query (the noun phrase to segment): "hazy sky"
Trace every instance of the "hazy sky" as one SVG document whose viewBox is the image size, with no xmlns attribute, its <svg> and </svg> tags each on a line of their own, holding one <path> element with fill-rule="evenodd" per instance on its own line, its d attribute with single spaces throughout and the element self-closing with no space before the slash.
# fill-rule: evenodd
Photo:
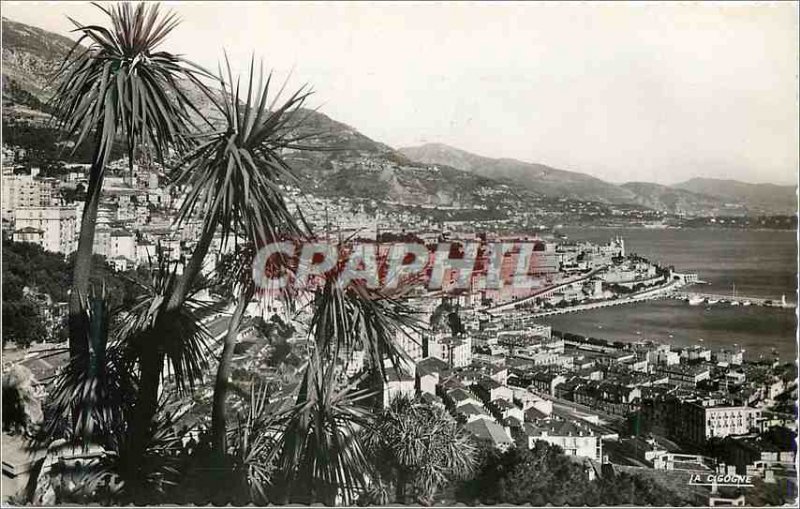
<svg viewBox="0 0 800 509">
<path fill-rule="evenodd" d="M 510 157 L 583 172 L 614 182 L 634 180 L 672 183 L 698 176 L 738 179 L 753 182 L 796 183 L 798 168 L 798 12 L 797 3 L 562 3 L 185 3 L 168 3 L 184 21 L 163 47 L 215 68 L 224 48 L 243 69 L 253 52 L 284 77 L 293 67 L 292 84 L 310 83 L 317 91 L 311 103 L 333 118 L 354 126 L 369 137 L 396 147 L 438 141 L 491 157 Z M 47 2 L 18 4 L 3 2 L 3 16 L 64 34 L 71 28 L 65 14 L 85 23 L 103 21 L 103 14 L 88 4 Z"/>
</svg>

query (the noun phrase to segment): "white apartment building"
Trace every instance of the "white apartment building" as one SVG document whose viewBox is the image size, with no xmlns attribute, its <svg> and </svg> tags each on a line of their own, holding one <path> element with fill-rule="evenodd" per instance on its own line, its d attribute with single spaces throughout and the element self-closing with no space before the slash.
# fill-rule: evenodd
<svg viewBox="0 0 800 509">
<path fill-rule="evenodd" d="M 647 359 L 650 364 L 664 364 L 668 366 L 678 364 L 680 363 L 680 352 L 672 351 L 671 350 L 669 345 L 661 345 L 655 350 L 647 352 Z"/>
<path fill-rule="evenodd" d="M 57 205 L 59 200 L 58 181 L 52 178 L 41 178 L 30 175 L 2 175 L 2 201 L 3 213 L 8 217 L 12 217 L 17 209 L 26 208 L 46 207 Z"/>
<path fill-rule="evenodd" d="M 472 356 L 471 339 L 468 335 L 463 337 L 456 337 L 440 334 L 435 334 L 424 339 L 424 343 L 423 353 L 425 357 L 431 356 L 436 357 L 444 361 L 454 368 L 463 367 L 471 364 Z"/>
<path fill-rule="evenodd" d="M 75 209 L 71 207 L 29 207 L 15 209 L 15 226 L 14 241 L 34 242 L 42 246 L 46 251 L 57 252 L 66 255 L 74 251 L 77 247 L 77 221 Z M 32 230 L 39 230 L 40 234 L 33 235 Z"/>
<path fill-rule="evenodd" d="M 761 413 L 759 409 L 743 406 L 734 407 L 724 406 L 719 407 L 709 407 L 705 408 L 705 434 L 706 438 L 717 437 L 725 437 L 729 435 L 740 435 L 749 433 L 751 429 L 758 427 L 757 421 L 759 420 Z"/>
<path fill-rule="evenodd" d="M 402 371 L 398 371 L 393 368 L 386 369 L 386 379 L 384 382 L 381 397 L 383 408 L 388 408 L 392 400 L 398 397 L 403 397 L 413 398 L 415 394 L 415 377 Z"/>
<path fill-rule="evenodd" d="M 569 421 L 558 419 L 546 419 L 537 424 L 525 423 L 523 429 L 528 438 L 529 449 L 534 449 L 536 441 L 543 441 L 553 445 L 557 445 L 563 449 L 565 455 L 585 457 L 599 461 L 602 456 L 602 443 L 599 437 L 588 428 Z"/>
<path fill-rule="evenodd" d="M 714 360 L 719 363 L 720 362 L 729 364 L 734 365 L 741 365 L 743 362 L 743 350 L 733 350 L 721 349 L 714 354 Z"/>
<path fill-rule="evenodd" d="M 703 360 L 709 362 L 711 361 L 712 353 L 710 349 L 698 345 L 686 348 L 681 351 L 681 357 L 689 361 Z"/>
<path fill-rule="evenodd" d="M 135 236 L 130 232 L 126 230 L 114 230 L 110 232 L 109 243 L 109 250 L 108 257 L 113 258 L 123 257 L 133 262 L 136 257 L 136 245 Z"/>
</svg>

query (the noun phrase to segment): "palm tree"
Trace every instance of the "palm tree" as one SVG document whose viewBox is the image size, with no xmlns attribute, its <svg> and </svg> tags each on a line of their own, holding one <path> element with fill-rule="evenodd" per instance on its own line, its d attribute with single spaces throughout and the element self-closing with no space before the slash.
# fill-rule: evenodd
<svg viewBox="0 0 800 509">
<path fill-rule="evenodd" d="M 273 239 L 285 236 L 302 236 L 303 232 L 286 205 L 281 186 L 297 181 L 282 157 L 282 150 L 306 148 L 299 142 L 311 134 L 296 134 L 304 118 L 301 107 L 310 93 L 303 87 L 277 107 L 283 87 L 269 104 L 271 74 L 264 83 L 263 69 L 259 74 L 258 83 L 254 88 L 255 67 L 251 61 L 246 100 L 242 100 L 239 80 L 234 85 L 229 63 L 225 60 L 229 79 L 221 83 L 221 98 L 209 97 L 222 115 L 222 128 L 201 136 L 198 145 L 184 156 L 176 170 L 173 186 L 187 190 L 179 215 L 179 223 L 197 215 L 204 219 L 200 238 L 180 277 L 175 282 L 162 304 L 164 311 L 151 325 L 155 340 L 169 331 L 171 315 L 184 304 L 187 293 L 198 278 L 215 233 L 219 230 L 224 244 L 231 241 L 230 237 L 242 238 L 254 246 L 261 246 Z M 140 390 L 135 420 L 143 426 L 153 418 L 165 353 L 159 348 L 151 348 L 142 352 L 140 360 Z M 239 309 L 232 318 L 226 340 L 226 349 L 219 367 L 218 379 L 227 380 L 233 347 L 244 310 L 252 295 L 252 285 L 247 283 L 239 300 Z M 224 451 L 225 429 L 224 407 L 226 384 L 219 383 L 215 417 L 217 442 L 220 452 Z"/>
<path fill-rule="evenodd" d="M 124 343 L 131 364 L 138 364 L 137 390 L 128 424 L 125 429 L 131 452 L 129 456 L 135 466 L 137 454 L 144 454 L 146 445 L 152 434 L 151 428 L 159 405 L 159 390 L 165 363 L 179 397 L 194 390 L 195 385 L 208 372 L 211 336 L 205 325 L 206 320 L 219 313 L 225 307 L 226 301 L 201 299 L 197 296 L 206 288 L 209 282 L 197 277 L 178 307 L 171 308 L 165 305 L 174 291 L 181 276 L 177 275 L 178 262 L 169 260 L 159 250 L 158 263 L 151 272 L 152 280 L 131 308 L 125 311 L 120 330 L 116 334 L 118 341 Z M 153 358 L 157 358 L 159 363 L 153 363 Z"/>
<path fill-rule="evenodd" d="M 397 503 L 406 503 L 410 494 L 415 495 L 419 503 L 431 504 L 437 491 L 449 481 L 463 478 L 471 472 L 475 464 L 476 450 L 469 436 L 444 409 L 405 398 L 397 398 L 376 420 L 375 424 L 366 431 L 366 438 L 377 473 L 375 484 L 394 483 Z"/>
<path fill-rule="evenodd" d="M 297 394 L 295 406 L 289 410 L 282 422 L 277 446 L 280 452 L 276 465 L 279 476 L 274 481 L 278 503 L 300 502 L 305 503 L 322 502 L 328 505 L 335 505 L 340 496 L 344 504 L 351 504 L 365 487 L 367 477 L 371 469 L 361 435 L 363 431 L 371 425 L 371 412 L 366 402 L 371 395 L 370 391 L 356 390 L 356 383 L 336 387 L 335 375 L 336 368 L 333 362 L 324 363 L 316 350 L 307 366 Z"/>
<path fill-rule="evenodd" d="M 90 347 L 85 343 L 86 315 L 80 310 L 88 293 L 94 235 L 105 169 L 116 140 L 121 137 L 126 144 L 131 169 L 137 147 L 155 151 L 160 159 L 172 147 L 183 149 L 187 143 L 186 134 L 192 124 L 192 113 L 199 113 L 183 89 L 186 81 L 206 90 L 199 78 L 210 74 L 177 55 L 157 49 L 179 22 L 173 12 L 161 17 L 158 5 L 120 3 L 107 8 L 97 5 L 110 19 L 110 28 L 94 25 L 84 25 L 72 20 L 81 36 L 68 54 L 57 75 L 58 85 L 51 102 L 58 127 L 69 137 L 75 137 L 76 147 L 92 138 L 94 150 L 74 267 L 73 283 L 70 298 L 70 352 L 73 357 L 85 355 Z"/>
</svg>

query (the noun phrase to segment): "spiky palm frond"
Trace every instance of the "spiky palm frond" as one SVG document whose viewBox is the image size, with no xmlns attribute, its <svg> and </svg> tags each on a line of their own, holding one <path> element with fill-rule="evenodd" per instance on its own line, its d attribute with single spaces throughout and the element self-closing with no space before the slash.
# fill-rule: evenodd
<svg viewBox="0 0 800 509">
<path fill-rule="evenodd" d="M 384 359 L 389 359 L 396 368 L 403 359 L 408 359 L 408 355 L 397 342 L 398 335 L 422 330 L 423 326 L 416 311 L 408 303 L 389 292 L 370 288 L 360 282 L 355 281 L 343 288 L 338 278 L 328 276 L 322 286 L 315 291 L 313 302 L 313 312 L 309 328 L 311 334 L 320 352 L 335 358 L 340 351 L 347 351 L 360 348 L 364 350 L 371 368 L 384 377 Z"/>
<path fill-rule="evenodd" d="M 191 293 L 177 309 L 169 309 L 167 303 L 179 277 L 177 273 L 177 263 L 169 261 L 160 246 L 156 246 L 157 260 L 151 267 L 151 284 L 142 286 L 143 293 L 126 312 L 118 336 L 119 341 L 124 341 L 135 358 L 140 358 L 145 350 L 154 349 L 164 354 L 170 372 L 179 391 L 191 390 L 196 382 L 206 375 L 209 365 L 211 335 L 204 324 L 206 319 L 223 310 L 227 302 L 216 300 L 199 300 L 196 294 L 205 289 L 204 281 L 196 281 Z"/>
<path fill-rule="evenodd" d="M 277 438 L 280 432 L 281 410 L 270 404 L 268 384 L 252 384 L 249 405 L 245 414 L 239 417 L 237 425 L 228 431 L 229 437 L 230 451 L 234 461 L 234 470 L 238 471 L 245 484 L 251 501 L 258 503 L 266 503 L 268 499 L 268 490 L 271 485 L 275 462 L 278 453 Z"/>
<path fill-rule="evenodd" d="M 288 490 L 287 498 L 301 498 L 306 501 L 320 501 L 332 504 L 339 496 L 345 504 L 352 503 L 364 487 L 371 468 L 367 458 L 367 453 L 361 441 L 361 431 L 370 425 L 371 413 L 366 403 L 373 393 L 355 389 L 355 384 L 338 388 L 334 378 L 335 368 L 333 364 L 321 365 L 319 357 L 315 355 L 306 368 L 304 378 L 300 385 L 295 406 L 290 409 L 286 418 L 282 419 L 280 436 L 278 443 L 280 454 L 277 460 L 277 472 L 281 473 L 284 488 Z"/>
<path fill-rule="evenodd" d="M 136 390 L 136 382 L 131 361 L 124 344 L 114 340 L 109 344 L 109 324 L 112 320 L 105 297 L 89 297 L 89 304 L 83 307 L 89 326 L 85 340 L 90 347 L 85 355 L 73 357 L 56 378 L 47 403 L 48 420 L 38 438 L 39 442 L 47 442 L 59 436 L 66 436 L 73 443 L 79 443 L 86 447 L 91 443 L 107 446 L 113 444 L 128 418 Z"/>
<path fill-rule="evenodd" d="M 285 235 L 291 238 L 304 233 L 287 207 L 281 186 L 297 182 L 295 175 L 283 158 L 283 151 L 287 149 L 302 149 L 301 140 L 311 135 L 296 134 L 305 117 L 300 108 L 310 93 L 304 86 L 278 105 L 283 87 L 269 103 L 271 74 L 264 80 L 263 68 L 259 73 L 257 86 L 253 84 L 255 68 L 251 61 L 246 98 L 241 96 L 238 78 L 235 83 L 226 57 L 228 80 L 222 82 L 222 100 L 217 103 L 224 120 L 223 129 L 205 136 L 194 149 L 182 159 L 173 182 L 175 186 L 185 186 L 188 192 L 179 212 L 179 221 L 187 220 L 192 214 L 200 214 L 206 222 L 220 226 L 224 241 L 233 233 L 239 233 L 259 246 Z"/>
<path fill-rule="evenodd" d="M 472 472 L 475 462 L 476 450 L 469 436 L 447 412 L 441 408 L 404 398 L 397 398 L 376 420 L 375 425 L 366 430 L 364 440 L 373 455 L 373 461 L 382 477 L 393 480 L 398 483 L 408 483 L 415 495 L 422 500 L 431 500 L 437 490 L 449 481 L 463 478 Z M 405 485 L 400 491 L 405 493 Z M 406 502 L 398 499 L 399 504 Z"/>
<path fill-rule="evenodd" d="M 186 147 L 193 113 L 202 116 L 186 93 L 182 80 L 187 80 L 206 94 L 211 94 L 200 78 L 212 78 L 211 74 L 177 55 L 164 51 L 157 51 L 158 47 L 179 22 L 174 12 L 161 16 L 158 5 L 141 3 L 135 6 L 126 2 L 105 8 L 96 4 L 110 19 L 111 28 L 95 25 L 84 25 L 71 19 L 80 37 L 67 56 L 56 76 L 57 88 L 51 102 L 59 128 L 70 137 L 76 137 L 76 148 L 94 131 L 98 145 L 97 155 L 103 155 L 103 166 L 109 155 L 116 136 L 122 133 L 130 151 L 140 145 L 154 149 L 161 160 L 168 146 Z"/>
</svg>

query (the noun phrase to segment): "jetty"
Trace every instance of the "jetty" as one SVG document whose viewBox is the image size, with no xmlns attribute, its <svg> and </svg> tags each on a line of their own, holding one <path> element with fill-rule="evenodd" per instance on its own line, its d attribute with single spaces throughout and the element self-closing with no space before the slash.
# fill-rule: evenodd
<svg viewBox="0 0 800 509">
<path fill-rule="evenodd" d="M 695 301 L 702 304 L 727 303 L 737 305 L 748 304 L 752 305 L 792 309 L 797 307 L 795 303 L 787 302 L 784 295 L 781 299 L 770 299 L 762 297 L 751 297 L 739 295 L 734 296 L 730 295 L 693 292 L 676 292 L 668 293 L 668 297 L 683 300 Z"/>
</svg>

